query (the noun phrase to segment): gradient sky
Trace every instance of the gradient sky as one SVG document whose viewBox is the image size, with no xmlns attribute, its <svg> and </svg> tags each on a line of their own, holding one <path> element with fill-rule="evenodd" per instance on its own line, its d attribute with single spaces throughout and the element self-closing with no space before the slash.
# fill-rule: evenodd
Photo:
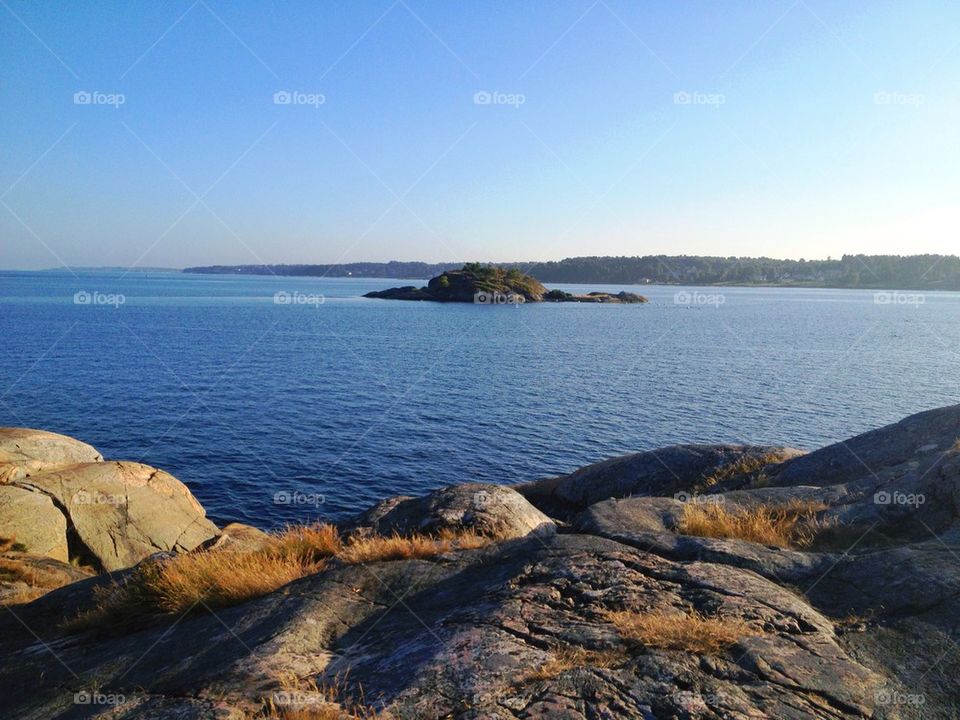
<svg viewBox="0 0 960 720">
<path fill-rule="evenodd" d="M 0 268 L 90 265 L 181 266 L 213 263 L 512 260 L 553 259 L 576 255 L 697 254 L 820 258 L 848 253 L 957 253 L 960 218 L 960 7 L 957 3 L 801 0 L 714 2 L 365 0 L 334 2 L 28 2 L 1 0 L 0 16 Z M 123 94 L 123 105 L 74 103 L 75 92 Z M 323 96 L 323 104 L 274 104 L 278 90 Z M 523 103 L 475 103 L 478 91 L 522 96 Z"/>
</svg>

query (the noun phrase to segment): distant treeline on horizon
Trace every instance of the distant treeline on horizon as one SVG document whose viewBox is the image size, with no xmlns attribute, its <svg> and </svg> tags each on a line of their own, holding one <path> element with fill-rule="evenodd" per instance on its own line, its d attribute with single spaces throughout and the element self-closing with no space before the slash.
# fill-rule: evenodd
<svg viewBox="0 0 960 720">
<path fill-rule="evenodd" d="M 960 290 L 960 257 L 942 255 L 890 256 L 846 255 L 839 259 L 815 260 L 784 260 L 768 258 L 751 258 L 659 255 L 638 257 L 580 257 L 547 262 L 509 263 L 489 263 L 504 268 L 516 267 L 545 283 L 601 284 L 760 285 L 804 286 L 813 287 Z M 183 272 L 190 273 L 412 279 L 424 279 L 461 267 L 463 263 L 435 263 L 390 261 L 385 263 L 367 262 L 341 264 L 261 265 L 210 266 L 185 268 Z"/>
</svg>

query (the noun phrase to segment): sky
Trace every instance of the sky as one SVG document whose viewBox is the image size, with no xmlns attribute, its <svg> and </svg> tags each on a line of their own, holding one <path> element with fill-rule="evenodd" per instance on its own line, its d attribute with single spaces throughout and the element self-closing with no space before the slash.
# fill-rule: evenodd
<svg viewBox="0 0 960 720">
<path fill-rule="evenodd" d="M 849 254 L 957 253 L 960 222 L 960 4 L 949 2 L 766 0 L 759 2 L 644 2 L 617 0 L 352 0 L 312 2 L 34 2 L 0 1 L 0 267 L 24 269 L 107 265 L 179 267 L 208 264 L 307 263 L 407 260 L 439 262 L 548 260 L 581 255 L 688 254 L 820 258 Z"/>
</svg>

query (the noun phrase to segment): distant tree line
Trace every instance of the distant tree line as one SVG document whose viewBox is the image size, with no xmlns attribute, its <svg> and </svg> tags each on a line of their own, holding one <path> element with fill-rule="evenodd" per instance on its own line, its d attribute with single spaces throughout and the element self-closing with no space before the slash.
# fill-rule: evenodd
<svg viewBox="0 0 960 720">
<path fill-rule="evenodd" d="M 659 255 L 638 257 L 580 257 L 548 262 L 492 263 L 496 267 L 517 268 L 545 283 L 605 284 L 766 285 L 853 288 L 927 289 L 960 290 L 960 257 L 939 255 L 893 256 L 844 255 L 841 259 L 813 260 L 784 260 L 769 258 L 682 256 Z M 330 265 L 258 265 L 189 267 L 183 272 L 200 273 L 412 279 L 426 279 L 460 267 L 462 263 L 391 262 L 384 263 L 353 263 Z"/>
</svg>

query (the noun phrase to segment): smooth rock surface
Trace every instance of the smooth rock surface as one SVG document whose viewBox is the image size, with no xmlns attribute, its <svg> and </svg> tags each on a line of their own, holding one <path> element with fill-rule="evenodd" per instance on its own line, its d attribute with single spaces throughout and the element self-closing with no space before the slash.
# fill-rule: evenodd
<svg viewBox="0 0 960 720">
<path fill-rule="evenodd" d="M 477 483 L 467 483 L 440 489 L 420 498 L 397 497 L 384 500 L 346 525 L 346 530 L 363 529 L 381 534 L 409 534 L 413 532 L 434 533 L 444 530 L 473 530 L 482 534 L 500 538 L 522 537 L 531 533 L 548 534 L 556 530 L 555 522 L 531 504 L 517 491 L 507 486 Z"/>
<path fill-rule="evenodd" d="M 165 472 L 139 463 L 111 461 L 73 465 L 63 469 L 41 473 L 16 481 L 16 486 L 48 496 L 67 515 L 84 559 L 107 571 L 128 567 L 159 551 L 188 551 L 217 535 L 218 528 L 205 517 L 204 510 L 183 483 Z"/>
<path fill-rule="evenodd" d="M 0 429 L 0 483 L 24 477 L 42 471 L 82 462 L 97 462 L 103 459 L 100 453 L 92 446 L 67 436 L 41 430 L 9 427 Z"/>
<path fill-rule="evenodd" d="M 69 560 L 67 537 L 67 519 L 48 496 L 10 485 L 0 485 L 0 539 L 14 540 L 26 552 L 42 555 L 65 562 Z"/>
</svg>

